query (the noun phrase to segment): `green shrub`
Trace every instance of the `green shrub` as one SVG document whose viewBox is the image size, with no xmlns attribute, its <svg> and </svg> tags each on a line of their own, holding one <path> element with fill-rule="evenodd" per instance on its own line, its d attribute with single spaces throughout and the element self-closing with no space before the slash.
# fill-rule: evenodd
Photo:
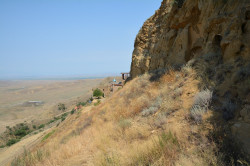
<svg viewBox="0 0 250 166">
<path fill-rule="evenodd" d="M 52 120 L 51 120 L 46 124 L 50 124 L 54 122 L 56 120 L 54 119 Z"/>
<path fill-rule="evenodd" d="M 86 102 L 80 102 L 76 105 L 77 107 L 81 106 L 85 106 L 86 104 Z"/>
<path fill-rule="evenodd" d="M 99 97 L 103 96 L 103 92 L 99 89 L 98 88 L 93 91 L 93 96 L 98 97 Z"/>
<path fill-rule="evenodd" d="M 71 114 L 74 114 L 76 110 L 74 109 L 72 109 L 71 112 Z"/>
<path fill-rule="evenodd" d="M 58 106 L 58 110 L 60 110 L 65 111 L 66 109 L 65 104 L 59 103 Z"/>
<path fill-rule="evenodd" d="M 64 121 L 66 118 L 68 114 L 69 113 L 63 113 L 65 114 L 61 115 L 61 121 Z"/>
<path fill-rule="evenodd" d="M 23 130 L 27 130 L 25 131 L 29 130 L 29 128 L 27 125 L 20 128 Z"/>
<path fill-rule="evenodd" d="M 61 115 L 61 119 L 63 117 L 67 117 L 68 113 L 63 113 L 65 114 Z"/>
<path fill-rule="evenodd" d="M 34 128 L 32 129 L 36 129 L 36 125 L 31 126 Z"/>
<path fill-rule="evenodd" d="M 18 139 L 10 139 L 7 143 L 7 144 L 5 145 L 10 146 L 14 144 L 20 140 Z"/>
<path fill-rule="evenodd" d="M 26 130 L 20 129 L 18 131 L 17 129 L 14 133 L 15 136 L 24 137 L 26 134 L 27 136 L 27 134 Z"/>
<path fill-rule="evenodd" d="M 43 124 L 39 125 L 38 129 L 44 128 L 45 126 L 46 125 Z"/>
<path fill-rule="evenodd" d="M 61 121 L 63 121 L 67 118 L 65 117 L 63 117 L 62 116 Z"/>
</svg>

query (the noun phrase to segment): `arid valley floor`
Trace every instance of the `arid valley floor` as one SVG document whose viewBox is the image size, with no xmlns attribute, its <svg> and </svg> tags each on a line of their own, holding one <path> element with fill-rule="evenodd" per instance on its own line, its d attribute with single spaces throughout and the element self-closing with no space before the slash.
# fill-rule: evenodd
<svg viewBox="0 0 250 166">
<path fill-rule="evenodd" d="M 39 121 L 49 119 L 57 114 L 61 113 L 57 108 L 57 103 L 65 103 L 67 107 L 69 107 L 77 102 L 78 98 L 84 100 L 91 96 L 91 91 L 92 87 L 97 86 L 101 81 L 101 79 L 90 79 L 86 80 L 69 80 L 71 81 L 63 80 L 35 80 L 13 81 L 0 81 L 0 134 L 6 129 L 6 126 L 12 126 L 18 123 L 21 123 L 25 121 L 29 123 L 32 121 L 36 123 L 35 121 Z M 37 106 L 27 104 L 28 101 L 40 101 L 44 103 Z"/>
</svg>

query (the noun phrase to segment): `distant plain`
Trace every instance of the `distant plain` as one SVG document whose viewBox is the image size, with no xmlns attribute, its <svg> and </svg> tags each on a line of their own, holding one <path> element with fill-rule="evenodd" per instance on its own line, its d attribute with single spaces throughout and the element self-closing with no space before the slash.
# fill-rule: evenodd
<svg viewBox="0 0 250 166">
<path fill-rule="evenodd" d="M 29 80 L 7 81 L 0 80 L 0 133 L 4 132 L 7 126 L 11 127 L 19 123 L 25 122 L 34 124 L 43 122 L 52 118 L 56 115 L 62 113 L 57 108 L 58 103 L 64 103 L 68 109 L 72 108 L 78 101 L 85 101 L 90 97 L 92 92 L 91 89 L 99 85 L 103 79 L 84 79 L 82 80 Z M 40 101 L 43 103 L 40 105 L 26 104 L 30 101 Z"/>
</svg>

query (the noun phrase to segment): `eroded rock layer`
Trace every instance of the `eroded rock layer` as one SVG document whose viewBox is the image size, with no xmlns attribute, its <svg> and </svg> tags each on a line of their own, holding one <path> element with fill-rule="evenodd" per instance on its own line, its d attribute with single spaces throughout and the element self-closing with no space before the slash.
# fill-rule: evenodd
<svg viewBox="0 0 250 166">
<path fill-rule="evenodd" d="M 250 57 L 250 0 L 163 0 L 160 9 L 156 11 L 156 13 L 146 21 L 136 37 L 132 59 L 131 70 L 131 74 L 133 78 L 139 75 L 152 70 L 163 68 L 170 66 L 184 64 L 193 58 L 201 56 L 210 56 L 214 54 L 221 57 L 224 63 L 236 61 L 240 56 L 245 61 L 249 61 Z"/>
<path fill-rule="evenodd" d="M 171 66 L 175 69 L 182 65 L 187 64 L 196 69 L 198 77 L 202 78 L 203 88 L 208 88 L 214 91 L 214 101 L 213 110 L 222 116 L 217 120 L 224 119 L 223 128 L 224 132 L 231 130 L 231 134 L 241 142 L 246 151 L 250 154 L 250 123 L 249 119 L 250 115 L 250 24 L 250 0 L 163 0 L 160 9 L 151 17 L 146 21 L 136 37 L 132 59 L 131 70 L 131 74 L 132 78 L 150 71 L 167 68 Z"/>
</svg>

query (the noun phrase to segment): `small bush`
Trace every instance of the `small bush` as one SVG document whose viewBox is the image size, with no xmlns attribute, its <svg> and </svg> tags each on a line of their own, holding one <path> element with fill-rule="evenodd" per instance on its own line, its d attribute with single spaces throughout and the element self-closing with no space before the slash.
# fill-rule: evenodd
<svg viewBox="0 0 250 166">
<path fill-rule="evenodd" d="M 66 109 L 65 104 L 59 103 L 58 106 L 58 110 L 60 110 L 65 111 Z"/>
<path fill-rule="evenodd" d="M 63 113 L 65 114 L 61 115 L 61 119 L 63 117 L 67 117 L 68 115 L 68 113 Z"/>
<path fill-rule="evenodd" d="M 24 137 L 26 134 L 27 136 L 27 134 L 26 130 L 20 129 L 18 131 L 17 129 L 14 133 L 15 136 Z"/>
<path fill-rule="evenodd" d="M 55 120 L 55 119 L 51 120 L 46 124 L 50 124 L 56 121 Z"/>
<path fill-rule="evenodd" d="M 101 90 L 97 88 L 97 90 L 96 88 L 93 92 L 93 96 L 95 97 L 99 97 L 103 96 L 103 92 Z"/>
<path fill-rule="evenodd" d="M 11 139 L 7 142 L 6 146 L 10 146 L 18 142 L 20 140 L 18 139 Z"/>
<path fill-rule="evenodd" d="M 36 125 L 31 126 L 34 128 L 32 129 L 36 129 L 37 128 Z"/>
<path fill-rule="evenodd" d="M 202 91 L 196 94 L 194 98 L 194 101 L 193 106 L 199 106 L 205 110 L 207 110 L 212 100 L 212 98 L 213 92 L 207 89 L 207 90 Z"/>
<path fill-rule="evenodd" d="M 72 109 L 71 112 L 71 114 L 74 114 L 76 110 L 74 109 Z"/>
<path fill-rule="evenodd" d="M 63 117 L 62 116 L 61 121 L 63 121 L 67 118 L 65 117 Z"/>
<path fill-rule="evenodd" d="M 150 106 L 152 107 L 147 108 L 142 111 L 142 116 L 147 117 L 147 116 L 155 114 L 158 110 L 158 107 Z"/>
<path fill-rule="evenodd" d="M 4 148 L 5 146 L 4 145 L 0 145 L 0 148 Z"/>
<path fill-rule="evenodd" d="M 86 102 L 80 102 L 76 105 L 77 107 L 81 106 L 85 106 L 86 104 Z"/>
<path fill-rule="evenodd" d="M 161 97 L 157 97 L 155 101 L 150 107 L 143 110 L 141 114 L 143 114 L 141 115 L 145 117 L 153 114 L 154 114 L 158 111 L 160 107 L 162 102 L 162 98 Z"/>
<path fill-rule="evenodd" d="M 44 128 L 45 126 L 46 125 L 43 124 L 39 125 L 38 129 Z"/>
<path fill-rule="evenodd" d="M 64 121 L 68 115 L 68 113 L 64 113 L 61 117 L 61 121 Z"/>
<path fill-rule="evenodd" d="M 93 97 L 90 97 L 89 100 L 90 102 L 91 100 L 90 104 L 93 100 Z"/>
<path fill-rule="evenodd" d="M 207 112 L 208 108 L 209 107 L 212 100 L 212 96 L 213 92 L 207 89 L 207 90 L 202 91 L 196 94 L 194 98 L 194 101 L 193 105 L 190 110 L 190 115 L 191 119 L 192 119 L 197 123 L 201 123 L 202 121 L 202 117 L 205 112 Z"/>
<path fill-rule="evenodd" d="M 195 105 L 195 107 L 194 105 L 190 111 L 190 117 L 197 123 L 201 123 L 202 121 L 202 115 L 207 111 L 203 109 L 205 108 L 200 107 L 199 105 Z"/>
<path fill-rule="evenodd" d="M 22 130 L 28 131 L 29 129 L 30 128 L 26 125 L 24 126 L 23 124 L 23 126 L 19 128 Z"/>
</svg>

